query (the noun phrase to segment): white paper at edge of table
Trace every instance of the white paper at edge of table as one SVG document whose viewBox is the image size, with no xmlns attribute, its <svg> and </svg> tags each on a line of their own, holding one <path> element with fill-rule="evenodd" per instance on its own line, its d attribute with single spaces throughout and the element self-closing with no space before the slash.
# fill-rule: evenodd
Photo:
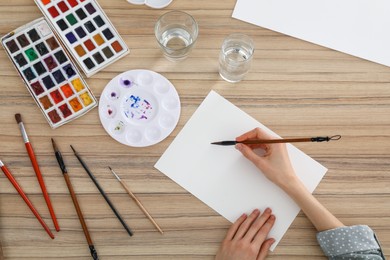
<svg viewBox="0 0 390 260">
<path fill-rule="evenodd" d="M 390 24 L 390 16 L 388 12 L 390 9 L 390 1 L 386 0 L 345 0 L 341 1 L 337 0 L 323 0 L 319 1 L 307 0 L 237 0 L 235 8 L 232 16 L 238 19 L 285 34 L 368 60 L 388 66 L 390 66 L 390 36 L 389 32 Z"/>
<path fill-rule="evenodd" d="M 276 137 L 277 135 L 234 105 L 212 90 L 155 165 L 156 168 L 180 185 L 231 222 L 234 222 L 242 213 L 250 213 L 253 209 L 258 208 L 262 211 L 267 207 L 271 207 L 276 217 L 276 222 L 270 234 L 276 241 L 270 250 L 274 249 L 301 209 L 278 187 L 271 182 L 249 161 L 245 158 L 232 146 L 223 146 L 211 145 L 210 142 L 224 140 L 230 140 L 256 127 L 260 127 Z M 288 145 L 288 150 L 294 169 L 311 193 L 312 193 L 325 174 L 327 169 L 292 145 Z"/>
</svg>

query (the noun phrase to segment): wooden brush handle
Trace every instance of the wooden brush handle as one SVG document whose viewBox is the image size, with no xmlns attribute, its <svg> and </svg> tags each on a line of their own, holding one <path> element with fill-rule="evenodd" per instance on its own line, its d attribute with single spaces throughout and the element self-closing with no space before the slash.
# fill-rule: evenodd
<svg viewBox="0 0 390 260">
<path fill-rule="evenodd" d="M 84 233 L 88 244 L 89 246 L 93 246 L 93 243 L 91 238 L 86 224 L 80 207 L 75 193 L 72 185 L 70 181 L 69 175 L 66 173 L 63 174 L 64 177 L 69 191 L 74 205 L 80 222 Z"/>
<path fill-rule="evenodd" d="M 125 181 L 120 180 L 120 182 L 123 187 L 143 212 L 149 219 L 162 235 L 163 233 L 163 231 L 162 230 L 153 218 L 148 212 L 142 204 L 138 199 L 130 190 L 124 182 Z"/>
</svg>

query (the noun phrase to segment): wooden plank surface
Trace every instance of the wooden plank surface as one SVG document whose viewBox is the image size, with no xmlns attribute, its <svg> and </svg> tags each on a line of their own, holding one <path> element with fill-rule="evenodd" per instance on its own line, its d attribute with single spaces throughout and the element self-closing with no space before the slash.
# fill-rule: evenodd
<svg viewBox="0 0 390 260">
<path fill-rule="evenodd" d="M 156 10 L 143 6 L 130 5 L 125 1 L 100 0 L 99 2 L 130 48 L 129 55 L 86 80 L 98 99 L 106 84 L 116 75 L 129 69 L 149 69 L 162 74 L 174 84 L 181 98 L 182 111 L 178 125 L 169 137 L 160 143 L 147 148 L 133 148 L 119 144 L 106 134 L 100 123 L 97 108 L 78 119 L 55 130 L 50 128 L 5 54 L 4 50 L 0 51 L 0 157 L 8 166 L 51 228 L 52 223 L 14 118 L 15 113 L 21 112 L 34 148 L 62 230 L 51 241 L 4 175 L 0 173 L 0 238 L 5 259 L 90 259 L 88 248 L 68 191 L 52 151 L 50 137 L 54 137 L 63 153 L 69 173 L 97 250 L 101 259 L 212 259 L 230 224 L 215 212 L 158 171 L 152 167 L 212 88 L 216 91 L 282 136 L 295 136 L 300 137 L 339 134 L 343 136 L 342 141 L 320 145 L 299 143 L 295 145 L 327 167 L 329 171 L 315 192 L 317 198 L 346 224 L 368 224 L 376 231 L 386 256 L 390 251 L 390 69 L 386 67 L 242 22 L 230 17 L 236 1 L 175 0 L 166 9 Z M 154 38 L 153 28 L 158 16 L 170 10 L 182 10 L 192 14 L 199 24 L 200 32 L 195 48 L 187 60 L 177 63 L 168 62 L 162 55 Z M 223 38 L 233 32 L 246 33 L 254 39 L 256 49 L 252 69 L 243 82 L 232 84 L 223 81 L 218 74 L 218 54 Z M 325 259 L 315 239 L 315 230 L 303 214 L 299 214 L 275 251 L 270 254 L 270 259 Z M 13 0 L 0 2 L 0 34 L 3 35 L 32 20 L 43 16 L 32 0 Z M 129 237 L 71 152 L 70 143 L 79 151 L 135 234 Z M 122 188 L 107 168 L 108 164 L 112 166 L 140 199 L 166 233 L 160 235 Z"/>
</svg>

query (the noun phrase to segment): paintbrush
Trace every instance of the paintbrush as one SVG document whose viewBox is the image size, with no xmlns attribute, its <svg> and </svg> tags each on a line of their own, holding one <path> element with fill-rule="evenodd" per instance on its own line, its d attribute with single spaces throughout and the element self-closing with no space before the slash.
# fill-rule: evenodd
<svg viewBox="0 0 390 260">
<path fill-rule="evenodd" d="M 30 142 L 22 120 L 21 114 L 17 113 L 19 114 L 15 114 L 15 119 L 19 126 L 25 145 L 27 151 L 38 180 L 40 186 L 45 200 L 50 213 L 52 219 L 56 230 L 57 232 L 60 231 L 60 227 L 59 227 L 55 213 L 51 203 L 50 198 L 45 185 L 44 180 L 42 175 L 34 152 L 32 146 Z"/>
<path fill-rule="evenodd" d="M 228 141 L 212 142 L 211 144 L 224 146 L 235 145 L 239 143 L 246 144 L 262 144 L 283 143 L 304 142 L 328 142 L 334 140 L 339 140 L 341 137 L 341 135 L 333 135 L 335 136 L 327 137 L 329 136 L 324 137 L 320 137 L 302 138 L 297 138 L 277 139 L 260 139 L 254 140 L 234 141 Z"/>
<path fill-rule="evenodd" d="M 85 221 L 80 207 L 75 193 L 68 174 L 67 171 L 66 167 L 61 154 L 53 138 L 51 139 L 56 158 L 63 174 L 66 183 L 72 199 L 75 208 L 80 222 L 90 250 L 91 256 L 92 256 L 94 260 L 98 260 L 99 259 L 97 253 L 95 249 L 90 235 Z"/>
<path fill-rule="evenodd" d="M 3 253 L 1 242 L 0 243 L 0 260 L 4 260 L 4 256 Z"/>
<path fill-rule="evenodd" d="M 49 236 L 54 240 L 54 236 L 47 225 L 42 218 L 31 202 L 26 195 L 12 174 L 8 169 L 3 163 L 0 159 L 0 167 L 6 176 L 23 199 L 32 212 L 38 220 Z"/>
<path fill-rule="evenodd" d="M 100 185 L 95 177 L 89 169 L 87 165 L 85 163 L 80 156 L 73 147 L 74 146 L 70 145 L 71 149 L 73 150 L 74 154 L 77 158 L 91 179 L 112 210 L 118 219 L 126 230 L 129 235 L 131 236 L 134 234 L 124 221 L 104 191 Z"/>
<path fill-rule="evenodd" d="M 162 230 L 153 218 L 148 212 L 139 200 L 128 187 L 125 182 L 121 180 L 121 179 L 109 165 L 108 167 L 127 192 L 130 196 L 135 202 L 138 206 L 148 218 L 161 234 L 163 234 L 163 232 Z"/>
</svg>

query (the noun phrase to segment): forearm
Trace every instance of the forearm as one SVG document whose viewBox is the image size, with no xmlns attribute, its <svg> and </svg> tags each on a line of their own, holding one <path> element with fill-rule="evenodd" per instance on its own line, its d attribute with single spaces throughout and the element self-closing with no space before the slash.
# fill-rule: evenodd
<svg viewBox="0 0 390 260">
<path fill-rule="evenodd" d="M 310 193 L 299 179 L 295 179 L 280 187 L 296 202 L 318 231 L 322 231 L 344 226 L 342 222 L 341 222 L 331 213 Z"/>
</svg>

